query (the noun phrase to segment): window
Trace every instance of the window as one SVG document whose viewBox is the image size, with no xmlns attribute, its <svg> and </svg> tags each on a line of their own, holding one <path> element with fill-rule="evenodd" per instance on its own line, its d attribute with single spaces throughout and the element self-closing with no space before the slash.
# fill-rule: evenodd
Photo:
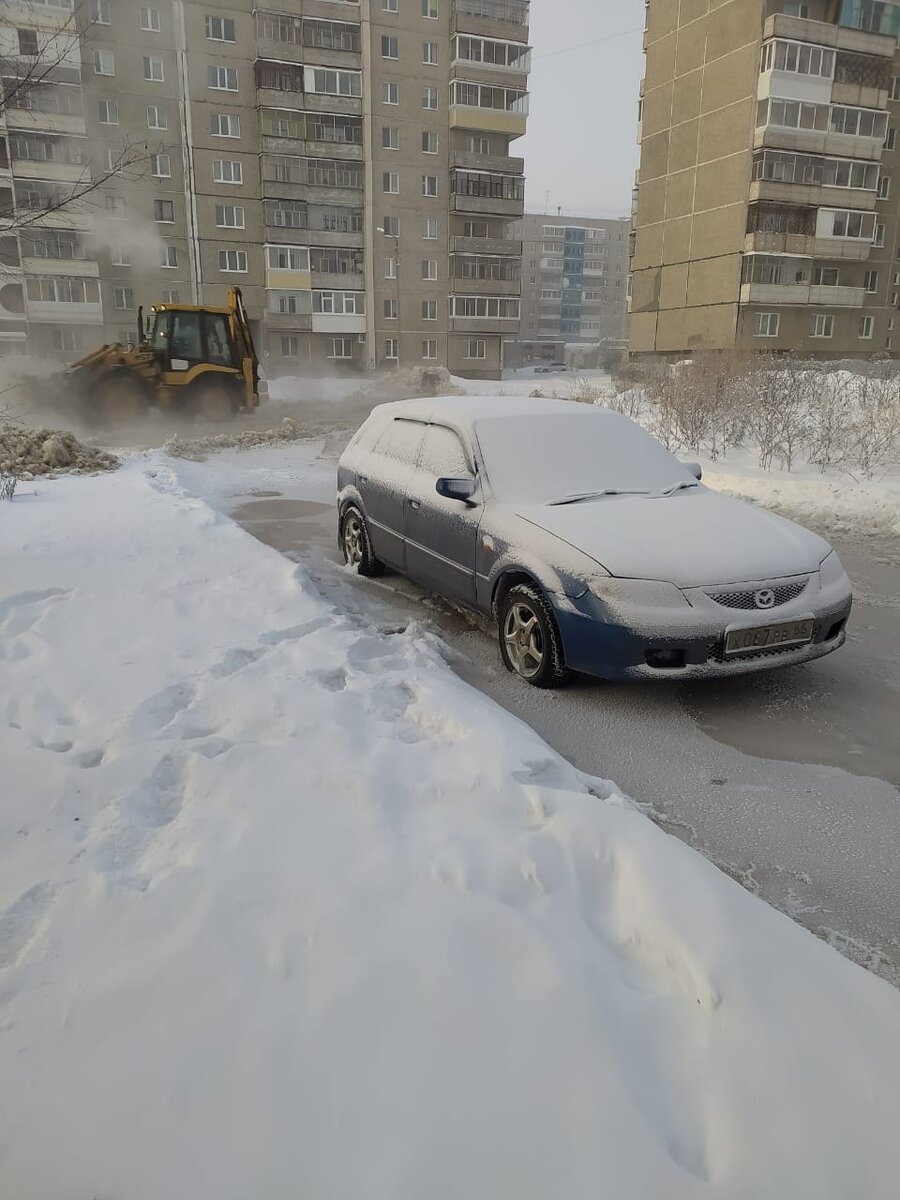
<svg viewBox="0 0 900 1200">
<path fill-rule="evenodd" d="M 467 135 L 465 139 L 465 150 L 467 153 L 482 154 L 489 154 L 491 147 L 490 138 L 480 135 Z"/>
<path fill-rule="evenodd" d="M 382 103 L 390 105 L 399 105 L 399 85 L 397 82 L 385 81 L 382 85 Z"/>
<path fill-rule="evenodd" d="M 113 290 L 113 307 L 117 310 L 130 310 L 134 308 L 134 292 L 132 288 L 124 287 L 115 287 Z"/>
<path fill-rule="evenodd" d="M 471 469 L 461 442 L 457 434 L 451 430 L 437 425 L 430 425 L 427 429 L 419 460 L 419 469 L 429 473 L 436 477 L 458 477 L 470 473 Z"/>
<path fill-rule="evenodd" d="M 436 176 L 426 175 L 422 175 L 422 195 L 429 197 L 437 197 L 437 186 L 438 182 Z"/>
<path fill-rule="evenodd" d="M 155 105 L 151 105 L 147 107 L 147 124 L 149 129 L 167 130 L 167 115 L 165 110 Z"/>
<path fill-rule="evenodd" d="M 754 324 L 753 337 L 777 337 L 779 332 L 780 320 L 780 314 L 774 313 L 756 313 L 754 319 Z"/>
<path fill-rule="evenodd" d="M 880 223 L 875 225 L 875 232 L 872 245 L 877 248 L 884 247 L 885 243 L 886 226 L 882 223 Z"/>
<path fill-rule="evenodd" d="M 437 154 L 439 151 L 439 137 L 436 132 L 428 131 L 423 131 L 421 140 L 422 152 L 428 154 Z"/>
<path fill-rule="evenodd" d="M 153 201 L 154 216 L 154 220 L 159 223 L 174 223 L 174 202 L 170 200 L 160 200 L 158 199 Z"/>
<path fill-rule="evenodd" d="M 230 18 L 208 15 L 204 17 L 205 37 L 209 40 L 228 42 L 235 42 L 235 21 Z"/>
<path fill-rule="evenodd" d="M 360 291 L 314 291 L 312 299 L 312 312 L 317 313 L 344 315 L 365 315 L 365 293 Z"/>
<path fill-rule="evenodd" d="M 451 82 L 450 101 L 453 105 L 501 110 L 526 115 L 528 111 L 528 93 L 522 90 L 486 84 L 479 84 L 463 80 L 455 80 Z"/>
<path fill-rule="evenodd" d="M 397 262 L 394 257 L 384 259 L 384 278 L 389 279 L 397 279 Z"/>
<path fill-rule="evenodd" d="M 310 271 L 309 251 L 307 247 L 295 246 L 268 246 L 266 250 L 267 254 L 267 266 L 269 270 Z"/>
<path fill-rule="evenodd" d="M 238 77 L 236 68 L 220 66 L 208 66 L 208 89 L 238 91 Z"/>
<path fill-rule="evenodd" d="M 870 270 L 865 272 L 864 287 L 866 292 L 872 294 L 877 294 L 879 273 L 875 270 Z"/>
<path fill-rule="evenodd" d="M 799 17 L 803 19 L 808 19 L 809 13 L 809 7 L 807 3 L 790 2 L 792 0 L 785 0 L 782 7 L 785 15 L 790 16 Z"/>
<path fill-rule="evenodd" d="M 243 185 L 242 162 L 235 160 L 214 160 L 213 167 L 213 174 L 214 182 L 235 185 Z"/>
<path fill-rule="evenodd" d="M 464 236 L 468 238 L 488 238 L 488 222 L 485 220 L 466 220 L 464 223 Z M 531 266 L 535 266 L 534 261 Z"/>
<path fill-rule="evenodd" d="M 27 294 L 29 299 L 59 303 L 98 303 L 99 299 L 97 280 L 78 277 L 56 277 L 40 275 L 26 279 Z"/>
<path fill-rule="evenodd" d="M 398 216 L 385 215 L 382 220 L 382 230 L 385 236 L 398 237 L 400 229 L 400 221 Z"/>
<path fill-rule="evenodd" d="M 59 328 L 52 328 L 51 335 L 52 349 L 55 351 L 73 352 L 81 349 L 81 340 L 80 331 L 75 329 Z"/>
<path fill-rule="evenodd" d="M 890 194 L 890 176 L 882 176 L 879 180 L 877 192 L 877 196 L 879 200 L 885 200 L 889 198 Z"/>
<path fill-rule="evenodd" d="M 332 339 L 332 348 L 329 357 L 333 359 L 351 359 L 353 356 L 352 339 L 348 337 L 337 337 Z"/>
<path fill-rule="evenodd" d="M 111 51 L 95 49 L 93 52 L 93 67 L 95 75 L 111 76 L 115 76 L 115 59 L 114 55 Z"/>
<path fill-rule="evenodd" d="M 130 267 L 132 264 L 130 253 L 121 246 L 116 245 L 112 247 L 110 252 L 111 264 L 115 266 L 126 266 Z"/>
<path fill-rule="evenodd" d="M 438 0 L 421 0 L 422 10 L 422 16 L 431 19 L 438 19 Z"/>
<path fill-rule="evenodd" d="M 384 319 L 391 320 L 397 319 L 398 315 L 398 301 L 394 298 L 386 298 L 383 303 L 383 311 Z"/>
<path fill-rule="evenodd" d="M 893 151 L 896 146 L 896 127 L 891 126 L 888 130 L 887 136 L 885 142 L 885 151 Z"/>
<path fill-rule="evenodd" d="M 422 341 L 422 352 L 421 356 L 423 360 L 437 359 L 438 355 L 437 343 L 437 339 L 428 339 Z"/>
<path fill-rule="evenodd" d="M 18 46 L 20 55 L 26 57 L 37 57 L 39 53 L 38 36 L 36 30 L 28 29 L 18 29 Z"/>
<path fill-rule="evenodd" d="M 830 338 L 833 336 L 834 318 L 831 314 L 814 314 L 811 319 L 810 330 L 810 337 L 815 338 Z"/>
<path fill-rule="evenodd" d="M 247 255 L 245 251 L 239 250 L 220 250 L 218 253 L 218 270 L 225 272 L 230 272 L 247 273 Z"/>
<path fill-rule="evenodd" d="M 858 335 L 860 339 L 871 339 L 874 335 L 874 317 L 870 315 L 865 315 L 860 318 L 859 332 Z"/>
<path fill-rule="evenodd" d="M 109 0 L 91 0 L 90 9 L 90 18 L 93 23 L 106 25 L 110 24 L 110 9 Z"/>
<path fill-rule="evenodd" d="M 151 175 L 158 178 L 167 178 L 171 177 L 171 160 L 169 154 L 157 154 L 150 156 Z"/>
<path fill-rule="evenodd" d="M 98 117 L 99 123 L 114 125 L 119 123 L 118 102 L 114 100 L 100 100 L 98 103 Z"/>
<path fill-rule="evenodd" d="M 382 0 L 382 11 L 396 13 L 398 12 L 398 0 Z"/>
<path fill-rule="evenodd" d="M 399 58 L 398 39 L 395 35 L 382 35 L 381 40 L 381 57 L 385 59 L 393 59 L 395 60 Z"/>
<path fill-rule="evenodd" d="M 177 252 L 177 248 L 173 246 L 162 246 L 160 252 L 160 266 L 167 269 L 177 268 L 178 264 Z"/>
<path fill-rule="evenodd" d="M 213 136 L 240 138 L 240 118 L 236 115 L 220 113 L 212 113 L 210 117 L 210 131 Z"/>
<path fill-rule="evenodd" d="M 423 230 L 422 235 L 424 240 L 436 240 L 439 235 L 438 219 L 434 218 L 425 218 L 423 221 Z"/>
<path fill-rule="evenodd" d="M 140 9 L 140 27 L 142 31 L 156 32 L 160 32 L 161 26 L 160 12 L 158 8 L 143 6 Z"/>
<path fill-rule="evenodd" d="M 762 53 L 761 72 L 776 70 L 831 79 L 834 75 L 835 51 L 818 46 L 799 42 L 777 40 L 766 44 Z"/>
<path fill-rule="evenodd" d="M 383 358 L 386 360 L 399 360 L 399 339 L 395 338 L 389 338 L 384 341 L 384 349 Z"/>
<path fill-rule="evenodd" d="M 450 316 L 456 318 L 497 318 L 507 320 L 518 320 L 520 316 L 520 302 L 518 298 L 512 299 L 472 295 L 452 295 L 450 299 Z"/>
<path fill-rule="evenodd" d="M 421 302 L 421 315 L 423 320 L 437 320 L 437 300 L 426 300 Z"/>
<path fill-rule="evenodd" d="M 179 303 L 180 295 L 178 290 L 170 289 L 163 289 L 162 294 L 162 302 L 168 304 L 175 304 Z"/>
<path fill-rule="evenodd" d="M 838 268 L 834 268 L 816 267 L 813 272 L 813 284 L 817 286 L 835 287 L 839 286 L 839 272 Z"/>
<path fill-rule="evenodd" d="M 438 43 L 429 41 L 422 43 L 422 63 L 428 65 L 438 65 Z"/>
<path fill-rule="evenodd" d="M 361 72 L 306 67 L 304 77 L 306 90 L 318 94 L 360 97 L 362 93 L 361 84 Z"/>
<path fill-rule="evenodd" d="M 468 359 L 486 359 L 486 343 L 484 339 L 468 339 L 465 357 Z"/>
<path fill-rule="evenodd" d="M 127 212 L 127 202 L 125 198 L 117 195 L 107 195 L 105 198 L 105 207 L 107 214 L 114 218 L 125 219 Z"/>
<path fill-rule="evenodd" d="M 421 265 L 421 279 L 428 281 L 436 281 L 438 277 L 438 265 L 437 260 L 422 260 Z"/>
<path fill-rule="evenodd" d="M 398 194 L 400 191 L 400 177 L 398 173 L 394 172 L 383 172 L 383 192 L 391 194 Z"/>
<path fill-rule="evenodd" d="M 143 56 L 143 72 L 145 80 L 157 82 L 164 82 L 164 71 L 163 60 L 157 56 Z"/>
<path fill-rule="evenodd" d="M 437 110 L 439 105 L 438 89 L 435 87 L 427 86 L 423 88 L 422 99 L 422 108 L 430 110 Z"/>
<path fill-rule="evenodd" d="M 872 240 L 876 233 L 875 219 L 873 214 L 850 210 L 820 210 L 820 220 L 823 216 L 826 223 L 822 235 L 838 238 L 851 238 Z"/>
<path fill-rule="evenodd" d="M 382 149 L 399 150 L 399 141 L 400 135 L 399 128 L 384 126 L 382 129 Z"/>
<path fill-rule="evenodd" d="M 244 207 L 236 205 L 216 205 L 216 226 L 222 228 L 244 228 L 245 224 Z"/>
<path fill-rule="evenodd" d="M 891 101 L 900 101 L 900 76 L 893 76 L 891 80 L 890 97 Z"/>
<path fill-rule="evenodd" d="M 286 336 L 281 336 L 280 341 L 281 357 L 297 357 L 299 354 L 299 338 L 293 334 Z"/>
</svg>

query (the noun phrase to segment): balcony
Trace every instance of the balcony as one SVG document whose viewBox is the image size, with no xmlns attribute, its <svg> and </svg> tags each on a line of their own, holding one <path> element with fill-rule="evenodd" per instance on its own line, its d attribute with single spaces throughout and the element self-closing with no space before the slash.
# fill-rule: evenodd
<svg viewBox="0 0 900 1200">
<path fill-rule="evenodd" d="M 29 321 L 39 323 L 68 324 L 83 324 L 94 325 L 103 323 L 103 312 L 101 302 L 82 302 L 38 301 L 29 299 L 27 303 L 27 315 Z M 135 318 L 132 312 L 122 313 L 123 319 L 130 322 Z"/>
<path fill-rule="evenodd" d="M 800 257 L 862 262 L 868 260 L 872 246 L 871 242 L 865 239 L 816 238 L 814 234 L 757 231 L 748 233 L 744 240 L 744 254 L 784 254 Z"/>
<path fill-rule="evenodd" d="M 469 214 L 489 216 L 494 215 L 510 218 L 521 217 L 524 213 L 524 198 L 502 198 L 479 195 L 473 195 L 454 193 L 450 199 L 450 211 L 462 214 Z"/>
<path fill-rule="evenodd" d="M 825 307 L 862 308 L 866 295 L 865 288 L 816 285 L 805 283 L 784 284 L 744 283 L 741 287 L 741 303 L 745 305 L 754 304 L 769 306 L 801 306 L 820 305 Z"/>
<path fill-rule="evenodd" d="M 867 54 L 892 59 L 897 43 L 897 37 L 871 31 L 780 14 L 775 14 L 766 20 L 764 28 L 764 41 L 776 37 L 821 45 L 852 53 Z"/>
<path fill-rule="evenodd" d="M 512 175 L 524 175 L 524 158 L 510 156 L 481 154 L 454 150 L 451 153 L 451 167 L 456 168 L 494 172 Z"/>
<path fill-rule="evenodd" d="M 312 331 L 316 333 L 322 333 L 343 335 L 354 334 L 364 334 L 366 330 L 366 318 L 365 314 L 339 313 L 314 313 L 312 317 Z"/>
<path fill-rule="evenodd" d="M 450 248 L 452 253 L 464 253 L 484 255 L 495 255 L 513 257 L 522 257 L 522 242 L 513 240 L 454 236 L 451 240 Z"/>
<path fill-rule="evenodd" d="M 39 256 L 29 255 L 23 245 L 22 270 L 29 275 L 47 275 L 58 276 L 62 274 L 72 277 L 99 278 L 99 264 L 96 260 L 85 257 L 73 258 L 60 254 L 54 258 L 44 254 Z"/>
<path fill-rule="evenodd" d="M 310 332 L 312 328 L 312 314 L 285 313 L 277 311 L 267 310 L 265 314 L 265 322 L 267 329 L 278 332 Z"/>
<path fill-rule="evenodd" d="M 11 107 L 5 112 L 7 128 L 31 133 L 40 132 L 52 134 L 67 134 L 84 137 L 86 128 L 83 114 L 75 113 L 62 113 L 54 111 L 45 111 L 35 108 L 25 108 Z"/>
<path fill-rule="evenodd" d="M 877 162 L 882 159 L 885 135 L 866 137 L 856 134 L 837 133 L 826 129 L 811 129 L 779 126 L 767 124 L 756 128 L 753 149 L 771 148 L 825 156 L 860 159 Z"/>
<path fill-rule="evenodd" d="M 522 89 L 476 83 L 470 80 L 453 78 L 451 82 L 449 120 L 450 128 L 503 133 L 516 138 L 526 132 L 529 103 L 528 93 Z"/>
<path fill-rule="evenodd" d="M 529 0 L 454 0 L 453 9 L 452 32 L 469 33 L 502 40 L 528 42 Z"/>
<path fill-rule="evenodd" d="M 507 218 L 522 217 L 524 210 L 524 180 L 518 176 L 495 174 L 478 171 L 458 171 L 451 176 L 451 202 L 450 207 L 452 212 L 486 215 L 498 215 Z"/>
</svg>

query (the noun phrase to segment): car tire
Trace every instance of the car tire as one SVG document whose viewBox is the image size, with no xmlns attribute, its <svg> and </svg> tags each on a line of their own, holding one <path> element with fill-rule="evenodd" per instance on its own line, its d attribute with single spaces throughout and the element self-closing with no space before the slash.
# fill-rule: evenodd
<svg viewBox="0 0 900 1200">
<path fill-rule="evenodd" d="M 345 563 L 349 566 L 354 567 L 360 575 L 367 577 L 376 577 L 383 573 L 384 565 L 374 554 L 367 524 L 363 515 L 355 505 L 349 505 L 343 512 L 340 523 L 340 545 Z"/>
<path fill-rule="evenodd" d="M 504 595 L 498 609 L 498 624 L 501 655 L 506 668 L 534 687 L 548 689 L 559 687 L 565 683 L 568 675 L 564 659 L 560 634 L 552 608 L 543 593 L 537 587 L 526 584 L 516 584 Z"/>
</svg>

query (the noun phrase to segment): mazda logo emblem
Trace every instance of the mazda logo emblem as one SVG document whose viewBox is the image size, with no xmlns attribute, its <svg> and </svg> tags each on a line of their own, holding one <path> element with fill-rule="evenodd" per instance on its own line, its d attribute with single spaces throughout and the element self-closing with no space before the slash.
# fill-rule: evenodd
<svg viewBox="0 0 900 1200">
<path fill-rule="evenodd" d="M 758 609 L 769 609 L 773 607 L 775 603 L 775 592 L 771 589 L 760 589 L 755 594 L 755 602 Z"/>
</svg>

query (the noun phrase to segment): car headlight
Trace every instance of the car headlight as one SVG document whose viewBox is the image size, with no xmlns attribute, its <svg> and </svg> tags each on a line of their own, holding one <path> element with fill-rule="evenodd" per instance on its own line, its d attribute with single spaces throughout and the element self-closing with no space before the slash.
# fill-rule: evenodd
<svg viewBox="0 0 900 1200">
<path fill-rule="evenodd" d="M 821 564 L 819 569 L 821 584 L 824 587 L 840 583 L 846 579 L 846 574 L 837 552 L 831 551 Z"/>
<path fill-rule="evenodd" d="M 661 581 L 611 578 L 607 577 L 593 577 L 589 582 L 589 589 L 594 596 L 612 608 L 672 610 L 690 607 L 689 602 L 681 591 L 675 585 Z"/>
</svg>

